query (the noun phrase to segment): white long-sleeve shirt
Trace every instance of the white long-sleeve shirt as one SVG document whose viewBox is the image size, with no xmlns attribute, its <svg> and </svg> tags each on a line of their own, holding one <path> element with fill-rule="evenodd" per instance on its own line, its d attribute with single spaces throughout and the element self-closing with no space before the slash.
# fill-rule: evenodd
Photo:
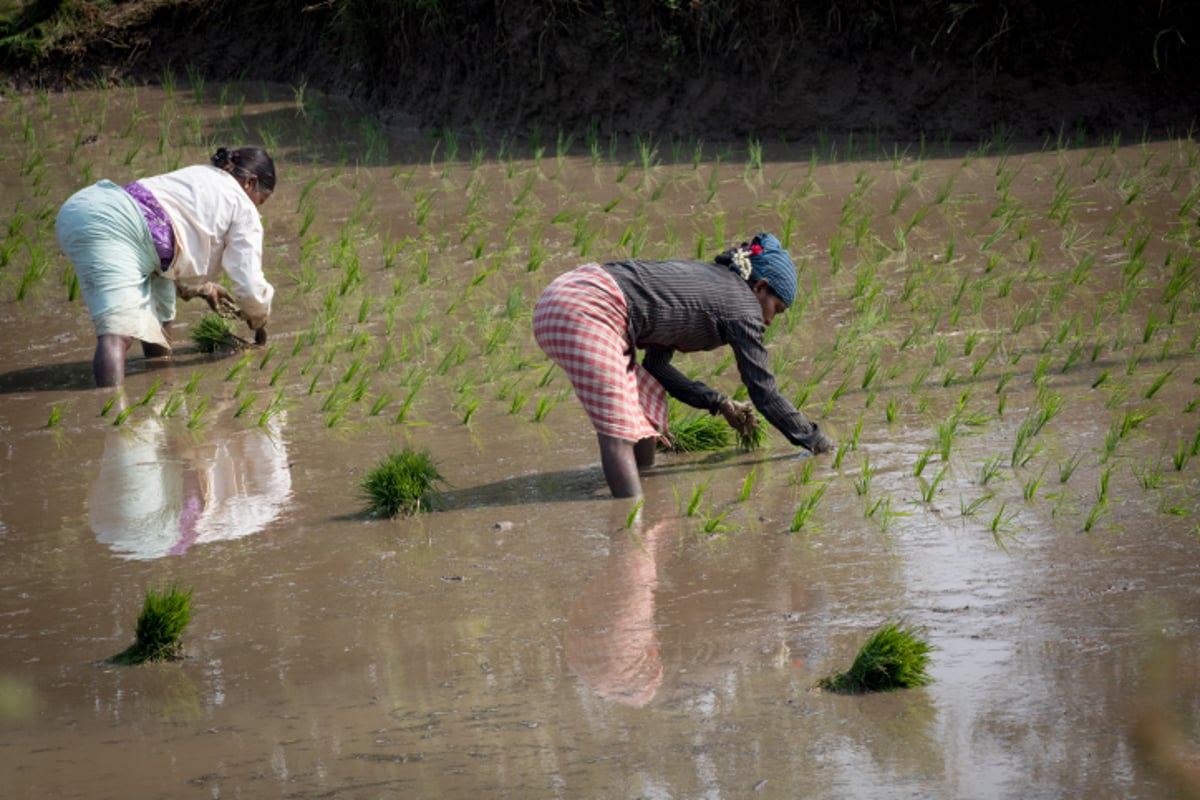
<svg viewBox="0 0 1200 800">
<path fill-rule="evenodd" d="M 232 283 L 232 291 L 248 323 L 255 329 L 266 324 L 270 314 L 274 288 L 266 279 L 262 268 L 263 228 L 257 208 L 233 175 L 214 166 L 197 165 L 159 175 L 144 178 L 138 181 L 153 194 L 170 217 L 175 238 L 175 256 L 164 276 L 191 286 L 218 279 L 223 270 Z"/>
</svg>

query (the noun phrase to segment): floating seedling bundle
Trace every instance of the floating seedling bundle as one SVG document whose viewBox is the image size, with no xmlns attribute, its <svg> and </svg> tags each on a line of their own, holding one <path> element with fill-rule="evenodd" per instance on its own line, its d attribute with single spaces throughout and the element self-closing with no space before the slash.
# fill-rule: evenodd
<svg viewBox="0 0 1200 800">
<path fill-rule="evenodd" d="M 182 651 L 181 634 L 190 620 L 192 590 L 182 591 L 176 583 L 161 592 L 148 588 L 142 611 L 137 618 L 135 643 L 109 660 L 113 664 L 132 665 L 152 661 L 172 660 L 181 657 Z"/>
<path fill-rule="evenodd" d="M 428 451 L 405 450 L 390 454 L 372 469 L 360 485 L 363 498 L 368 502 L 368 512 L 391 518 L 401 514 L 414 514 L 435 507 L 441 495 L 434 484 L 445 483 Z"/>
<path fill-rule="evenodd" d="M 875 633 L 863 646 L 849 669 L 823 678 L 816 684 L 819 688 L 842 693 L 880 692 L 926 685 L 933 681 L 926 672 L 932 647 L 918 636 L 918 632 L 910 628 L 903 628 L 895 623 L 888 623 Z"/>
</svg>

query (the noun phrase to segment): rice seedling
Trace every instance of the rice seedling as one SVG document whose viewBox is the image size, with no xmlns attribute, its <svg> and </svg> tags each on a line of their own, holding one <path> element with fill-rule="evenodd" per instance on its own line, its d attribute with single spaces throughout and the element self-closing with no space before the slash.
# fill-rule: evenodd
<svg viewBox="0 0 1200 800">
<path fill-rule="evenodd" d="M 827 676 L 818 681 L 817 688 L 840 693 L 858 693 L 890 691 L 927 685 L 933 681 L 928 671 L 932 646 L 920 637 L 920 631 L 893 623 L 887 623 L 872 635 L 862 647 L 848 670 Z"/>
<path fill-rule="evenodd" d="M 843 442 L 838 445 L 833 458 L 831 466 L 835 469 L 840 469 L 844 458 L 847 452 L 849 452 L 851 448 L 847 442 Z"/>
<path fill-rule="evenodd" d="M 711 480 L 711 478 L 701 484 L 693 486 L 685 511 L 685 516 L 689 517 L 694 516 L 700 505 Z"/>
<path fill-rule="evenodd" d="M 1151 399 L 1166 383 L 1169 380 L 1176 370 L 1173 368 L 1154 378 L 1155 379 L 1142 395 L 1146 399 Z"/>
<path fill-rule="evenodd" d="M 243 372 L 253 359 L 253 353 L 247 352 L 244 356 L 229 369 L 224 379 L 225 382 L 229 382 Z"/>
<path fill-rule="evenodd" d="M 959 418 L 956 413 L 939 424 L 937 429 L 938 451 L 940 460 L 944 463 L 949 461 L 958 429 Z"/>
<path fill-rule="evenodd" d="M 409 392 L 402 403 L 400 408 L 394 420 L 395 424 L 402 424 L 406 422 L 409 413 L 417 395 L 423 386 L 427 378 L 427 373 L 423 372 L 417 373 Z"/>
<path fill-rule="evenodd" d="M 181 636 L 191 618 L 191 607 L 192 591 L 180 589 L 179 584 L 175 583 L 160 592 L 148 587 L 142 609 L 136 621 L 135 642 L 123 651 L 109 659 L 110 664 L 133 665 L 153 661 L 173 660 L 182 657 Z"/>
<path fill-rule="evenodd" d="M 462 424 L 469 425 L 480 404 L 477 399 L 471 399 L 464 404 L 463 409 Z"/>
<path fill-rule="evenodd" d="M 536 423 L 543 421 L 550 411 L 554 408 L 557 403 L 558 398 L 555 396 L 547 397 L 543 396 L 538 399 L 537 406 L 534 413 L 533 419 Z"/>
<path fill-rule="evenodd" d="M 863 463 L 859 475 L 853 481 L 855 489 L 857 495 L 864 496 L 868 494 L 870 489 L 870 484 L 873 471 L 870 464 L 869 453 L 864 456 Z"/>
<path fill-rule="evenodd" d="M 890 398 L 885 410 L 885 419 L 889 424 L 893 424 L 897 418 L 899 409 L 897 400 L 894 398 Z"/>
<path fill-rule="evenodd" d="M 704 517 L 701 522 L 702 531 L 706 534 L 722 533 L 733 529 L 729 526 L 722 523 L 728 514 L 728 510 L 723 511 L 715 516 L 712 511 L 711 501 L 705 510 Z"/>
<path fill-rule="evenodd" d="M 965 497 L 960 496 L 960 515 L 965 518 L 974 516 L 981 508 L 995 496 L 995 492 L 989 492 L 969 502 L 967 502 Z"/>
<path fill-rule="evenodd" d="M 979 474 L 979 485 L 986 486 L 988 482 L 999 475 L 1001 471 L 1001 466 L 1002 456 L 997 454 L 989 458 L 982 463 Z"/>
<path fill-rule="evenodd" d="M 944 479 L 948 471 L 949 466 L 943 466 L 932 481 L 927 481 L 923 478 L 917 475 L 920 488 L 922 501 L 926 504 L 931 503 L 933 498 L 937 491 L 938 487 Z"/>
<path fill-rule="evenodd" d="M 891 506 L 893 497 L 889 496 L 877 499 L 874 503 L 869 506 L 865 513 L 865 517 L 869 519 L 874 519 L 880 527 L 881 532 L 886 533 L 889 528 L 892 521 L 897 517 L 909 516 L 909 512 L 904 512 L 894 511 Z"/>
<path fill-rule="evenodd" d="M 208 397 L 200 397 L 195 406 L 189 414 L 186 426 L 189 430 L 194 430 L 202 427 L 204 414 L 207 412 L 208 401 Z"/>
<path fill-rule="evenodd" d="M 45 428 L 54 428 L 60 425 L 62 421 L 65 409 L 70 405 L 69 401 L 61 403 L 57 403 L 52 406 Z"/>
<path fill-rule="evenodd" d="M 930 450 L 924 450 L 919 454 L 914 462 L 914 466 L 912 472 L 913 477 L 920 477 L 932 456 L 936 455 L 936 451 Z"/>
<path fill-rule="evenodd" d="M 746 476 L 743 481 L 739 496 L 739 502 L 744 502 L 749 498 L 757 477 L 757 466 L 754 466 Z"/>
<path fill-rule="evenodd" d="M 807 525 L 810 518 L 826 492 L 827 484 L 821 484 L 807 495 L 802 497 L 795 511 L 788 531 L 795 534 Z"/>
<path fill-rule="evenodd" d="M 1003 549 L 1005 545 L 1004 539 L 1005 535 L 1012 535 L 1016 528 L 1013 522 L 1016 517 L 1016 512 L 1006 514 L 1006 503 L 1002 503 L 1000 507 L 992 517 L 988 524 L 988 528 L 991 533 L 996 544 Z"/>
<path fill-rule="evenodd" d="M 429 452 L 424 450 L 417 451 L 407 448 L 401 451 L 391 453 L 373 467 L 359 485 L 362 499 L 366 501 L 368 513 L 389 518 L 393 518 L 401 514 L 410 515 L 435 508 L 440 501 L 440 492 L 436 485 L 446 483 Z"/>
<path fill-rule="evenodd" d="M 529 400 L 529 393 L 520 389 L 514 389 L 510 398 L 509 414 L 514 415 L 519 414 Z"/>
<path fill-rule="evenodd" d="M 1106 503 L 1102 502 L 1097 502 L 1093 507 L 1086 518 L 1083 526 L 1084 532 L 1090 532 L 1108 512 Z"/>
<path fill-rule="evenodd" d="M 1183 439 L 1178 440 L 1176 451 L 1172 455 L 1172 462 L 1176 471 L 1183 471 L 1193 454 L 1193 447 Z"/>
<path fill-rule="evenodd" d="M 138 407 L 137 403 L 133 405 L 128 405 L 120 410 L 115 417 L 112 424 L 117 427 L 123 423 Z"/>
<path fill-rule="evenodd" d="M 257 400 L 258 396 L 254 393 L 250 393 L 244 398 L 240 402 L 234 414 L 234 418 L 240 418 L 246 414 Z"/>
<path fill-rule="evenodd" d="M 1022 489 L 1022 495 L 1024 500 L 1028 503 L 1032 503 L 1035 499 L 1038 491 L 1043 481 L 1044 471 L 1035 476 L 1030 476 L 1024 483 Z"/>
</svg>

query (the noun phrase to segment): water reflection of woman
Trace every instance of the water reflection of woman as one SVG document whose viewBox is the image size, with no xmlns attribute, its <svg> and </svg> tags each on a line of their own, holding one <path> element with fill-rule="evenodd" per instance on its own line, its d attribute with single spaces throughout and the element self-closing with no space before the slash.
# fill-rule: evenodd
<svg viewBox="0 0 1200 800">
<path fill-rule="evenodd" d="M 667 432 L 667 394 L 695 408 L 721 413 L 731 426 L 745 433 L 758 424 L 750 404 L 737 402 L 698 381 L 691 380 L 670 364 L 675 351 L 702 351 L 730 345 L 754 407 L 792 443 L 818 453 L 832 449 L 832 440 L 779 393 L 763 340 L 767 325 L 794 302 L 798 278 L 790 256 L 773 234 L 761 233 L 751 241 L 722 253 L 710 263 L 683 260 L 622 262 L 584 265 L 557 278 L 542 293 L 535 308 L 533 326 L 538 344 L 567 374 L 597 432 L 603 472 L 614 497 L 628 497 L 642 494 L 638 468 L 654 464 L 656 439 Z M 635 360 L 638 347 L 647 351 L 640 366 Z"/>
<path fill-rule="evenodd" d="M 246 147 L 230 150 L 222 147 L 211 157 L 211 165 L 191 166 L 120 186 L 105 179 L 74 194 L 62 205 L 55 224 L 59 243 L 74 268 L 98 336 L 92 367 L 98 387 L 123 383 L 125 357 L 134 340 L 140 341 L 147 358 L 170 355 L 169 335 L 177 298 L 203 297 L 214 311 L 237 307 L 260 343 L 264 343 L 274 289 L 264 276 L 262 266 L 263 229 L 258 210 L 276 187 L 273 159 L 262 148 Z M 233 294 L 215 282 L 223 272 L 233 285 Z"/>
<path fill-rule="evenodd" d="M 644 706 L 652 700 L 662 682 L 663 665 L 654 618 L 658 559 L 667 538 L 668 521 L 651 526 L 640 538 L 631 531 L 624 531 L 614 536 L 606 569 L 585 586 L 569 615 L 565 641 L 565 655 L 568 665 L 591 690 L 604 699 L 635 707 Z"/>
<path fill-rule="evenodd" d="M 259 532 L 278 516 L 291 493 L 290 473 L 277 417 L 267 429 L 238 431 L 219 440 L 197 444 L 191 443 L 186 433 L 170 434 L 161 420 L 150 418 L 132 428 L 114 430 L 107 438 L 98 476 L 93 484 L 88 503 L 89 523 L 98 540 L 126 559 L 149 559 L 185 553 L 193 544 L 239 538 Z"/>
</svg>

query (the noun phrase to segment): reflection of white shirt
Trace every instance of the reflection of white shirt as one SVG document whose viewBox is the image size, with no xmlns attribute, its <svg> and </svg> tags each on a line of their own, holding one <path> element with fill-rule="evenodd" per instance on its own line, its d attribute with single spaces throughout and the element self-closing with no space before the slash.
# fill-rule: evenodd
<svg viewBox="0 0 1200 800">
<path fill-rule="evenodd" d="M 290 498 L 291 485 L 286 453 L 281 437 L 282 419 L 276 416 L 267 428 L 235 432 L 222 440 L 202 445 L 190 452 L 171 438 L 160 420 L 154 418 L 110 433 L 88 503 L 89 523 L 98 540 L 123 557 L 133 559 L 150 559 L 182 554 L 194 543 L 241 538 L 261 531 L 279 515 Z"/>
<path fill-rule="evenodd" d="M 229 276 L 238 304 L 254 328 L 264 324 L 269 316 L 274 289 L 264 276 L 262 265 L 263 229 L 257 208 L 231 173 L 209 165 L 196 165 L 160 175 L 143 178 L 139 182 L 151 192 L 170 216 L 175 237 L 175 257 L 165 276 L 191 286 L 218 279 L 222 270 Z"/>
<path fill-rule="evenodd" d="M 182 463 L 169 457 L 163 424 L 152 418 L 136 426 L 126 426 L 109 434 L 97 478 L 93 484 L 88 503 L 89 524 L 99 540 L 127 558 L 144 559 L 165 556 L 179 539 L 179 529 L 183 504 Z"/>
<path fill-rule="evenodd" d="M 196 542 L 236 538 L 262 529 L 278 515 L 290 495 L 291 485 L 286 452 L 282 442 L 260 431 L 248 431 L 202 448 L 193 462 L 199 473 L 204 510 L 196 526 Z"/>
</svg>

